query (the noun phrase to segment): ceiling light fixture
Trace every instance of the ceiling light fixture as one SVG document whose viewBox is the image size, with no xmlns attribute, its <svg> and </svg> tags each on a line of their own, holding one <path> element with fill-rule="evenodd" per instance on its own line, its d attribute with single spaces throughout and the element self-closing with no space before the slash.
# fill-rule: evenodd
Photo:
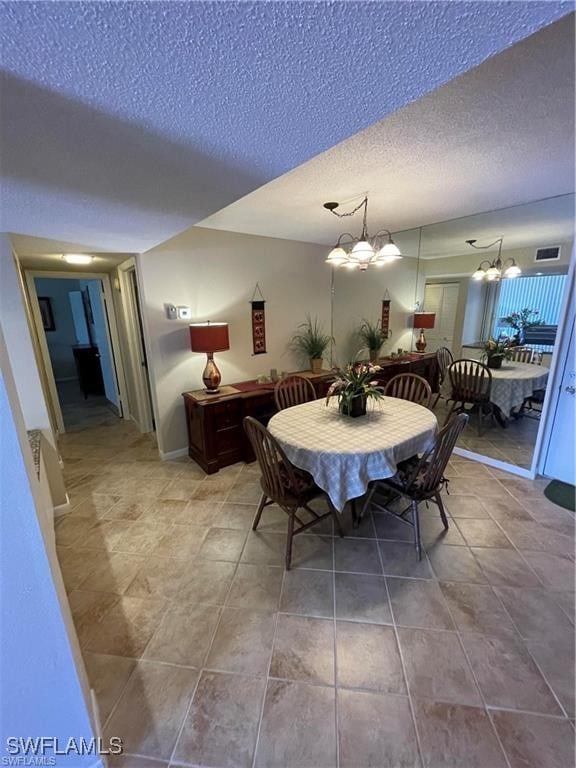
<svg viewBox="0 0 576 768">
<path fill-rule="evenodd" d="M 338 202 L 327 202 L 323 204 L 326 209 L 339 218 L 351 216 L 364 207 L 362 232 L 358 238 L 349 233 L 344 233 L 340 235 L 337 242 L 328 255 L 325 262 L 336 268 L 343 267 L 351 270 L 358 269 L 365 272 L 369 266 L 383 266 L 402 257 L 400 250 L 393 240 L 390 231 L 384 228 L 371 238 L 367 233 L 367 216 L 368 200 L 367 195 L 358 206 L 349 212 L 340 214 L 334 210 L 340 206 Z"/>
<path fill-rule="evenodd" d="M 63 254 L 62 258 L 69 264 L 81 265 L 85 265 L 91 263 L 94 257 L 90 255 L 84 254 Z"/>
<path fill-rule="evenodd" d="M 472 279 L 479 281 L 486 279 L 489 282 L 498 282 L 502 278 L 514 278 L 521 274 L 521 269 L 511 257 L 502 262 L 501 256 L 503 240 L 503 236 L 486 246 L 476 246 L 477 239 L 473 239 L 465 240 L 467 244 L 476 249 L 481 250 L 488 249 L 498 244 L 498 255 L 496 259 L 491 262 L 487 260 L 481 262 L 477 269 L 472 275 Z M 483 265 L 487 265 L 486 269 Z"/>
</svg>

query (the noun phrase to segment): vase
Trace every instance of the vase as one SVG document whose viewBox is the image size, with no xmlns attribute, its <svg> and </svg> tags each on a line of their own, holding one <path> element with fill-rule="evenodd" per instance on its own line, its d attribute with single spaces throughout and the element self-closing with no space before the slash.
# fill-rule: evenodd
<svg viewBox="0 0 576 768">
<path fill-rule="evenodd" d="M 503 357 L 501 356 L 487 356 L 487 367 L 491 369 L 500 369 L 502 365 Z"/>
<path fill-rule="evenodd" d="M 310 369 L 314 374 L 318 374 L 322 372 L 323 358 L 310 358 Z"/>
<path fill-rule="evenodd" d="M 380 349 L 376 350 L 370 349 L 369 352 L 369 359 L 371 363 L 377 363 L 377 362 L 379 358 Z"/>
<path fill-rule="evenodd" d="M 349 402 L 345 401 L 340 401 L 340 412 L 345 415 L 355 418 L 366 414 L 367 397 L 361 394 L 353 397 Z"/>
</svg>

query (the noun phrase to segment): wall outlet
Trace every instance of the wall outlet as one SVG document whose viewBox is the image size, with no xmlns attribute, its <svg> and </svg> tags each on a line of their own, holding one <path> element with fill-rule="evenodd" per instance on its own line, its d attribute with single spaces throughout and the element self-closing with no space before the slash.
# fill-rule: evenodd
<svg viewBox="0 0 576 768">
<path fill-rule="evenodd" d="M 167 319 L 172 320 L 176 320 L 178 316 L 177 313 L 177 309 L 175 305 L 171 304 L 164 304 Z"/>
<path fill-rule="evenodd" d="M 185 320 L 190 320 L 192 315 L 191 316 L 191 311 L 190 307 L 184 306 L 177 306 L 177 313 L 178 319 Z"/>
</svg>

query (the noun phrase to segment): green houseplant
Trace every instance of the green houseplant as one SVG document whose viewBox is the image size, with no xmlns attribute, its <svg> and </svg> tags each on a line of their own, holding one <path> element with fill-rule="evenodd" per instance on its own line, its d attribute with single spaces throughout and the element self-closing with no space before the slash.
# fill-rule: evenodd
<svg viewBox="0 0 576 768">
<path fill-rule="evenodd" d="M 490 338 L 486 343 L 484 347 L 484 351 L 481 359 L 486 362 L 487 367 L 494 369 L 500 368 L 504 359 L 508 359 L 511 357 L 512 351 L 509 339 L 496 339 Z"/>
<path fill-rule="evenodd" d="M 541 320 L 536 318 L 539 313 L 538 309 L 523 308 L 517 312 L 514 312 L 507 316 L 502 318 L 502 321 L 511 327 L 516 330 L 519 344 L 523 344 L 525 331 L 528 328 L 543 324 Z"/>
<path fill-rule="evenodd" d="M 367 402 L 369 398 L 379 399 L 383 397 L 382 390 L 377 381 L 373 380 L 374 373 L 381 370 L 380 366 L 369 363 L 355 362 L 347 365 L 337 372 L 335 380 L 327 391 L 326 402 L 327 406 L 333 396 L 337 397 L 340 413 L 354 417 L 365 415 Z"/>
<path fill-rule="evenodd" d="M 358 335 L 363 345 L 362 349 L 368 349 L 370 362 L 374 363 L 378 359 L 380 350 L 386 338 L 379 321 L 372 323 L 364 318 L 358 330 Z"/>
<path fill-rule="evenodd" d="M 324 333 L 323 328 L 316 317 L 314 320 L 308 315 L 305 322 L 299 325 L 297 331 L 292 337 L 290 345 L 301 357 L 309 360 L 311 369 L 313 373 L 318 373 L 322 370 L 323 358 L 325 352 L 332 340 L 331 336 Z"/>
</svg>

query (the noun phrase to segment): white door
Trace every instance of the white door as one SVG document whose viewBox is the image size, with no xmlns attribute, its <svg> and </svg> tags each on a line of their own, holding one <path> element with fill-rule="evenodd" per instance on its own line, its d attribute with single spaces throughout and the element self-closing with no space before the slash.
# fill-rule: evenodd
<svg viewBox="0 0 576 768">
<path fill-rule="evenodd" d="M 93 315 L 93 322 L 92 326 L 95 342 L 100 354 L 100 361 L 106 398 L 120 410 L 120 401 L 117 383 L 117 377 L 115 363 L 112 352 L 112 346 L 109 331 L 109 324 L 106 304 L 101 280 L 91 280 L 86 283 Z"/>
<path fill-rule="evenodd" d="M 425 332 L 427 344 L 426 352 L 434 352 L 441 347 L 446 347 L 452 351 L 453 349 L 454 333 L 460 286 L 458 283 L 445 283 L 443 284 L 426 284 L 424 295 L 424 310 L 436 314 L 435 327 Z"/>
<path fill-rule="evenodd" d="M 574 485 L 576 472 L 575 467 L 576 456 L 575 447 L 576 412 L 576 345 L 575 316 L 573 310 L 569 318 L 571 328 L 566 357 L 563 363 L 563 371 L 556 404 L 544 467 L 544 475 Z"/>
</svg>

